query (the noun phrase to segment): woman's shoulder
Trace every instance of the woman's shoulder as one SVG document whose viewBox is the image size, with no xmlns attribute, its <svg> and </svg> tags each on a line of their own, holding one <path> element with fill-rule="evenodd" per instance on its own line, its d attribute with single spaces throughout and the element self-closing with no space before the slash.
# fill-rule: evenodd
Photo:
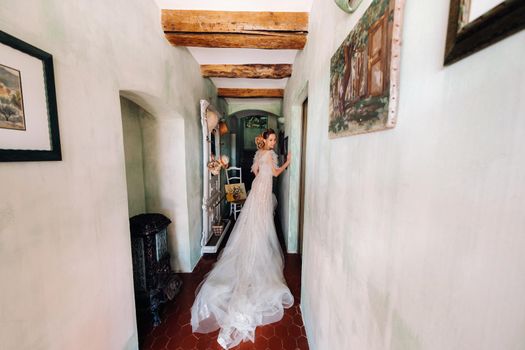
<svg viewBox="0 0 525 350">
<path fill-rule="evenodd" d="M 260 149 L 256 151 L 255 156 L 254 158 L 258 159 L 268 155 L 269 155 L 273 158 L 278 156 L 277 155 L 274 150 L 270 150 Z"/>
<path fill-rule="evenodd" d="M 271 149 L 272 150 L 260 150 L 257 152 L 261 152 L 261 156 L 271 155 L 269 156 L 273 158 L 276 157 L 277 157 L 277 155 L 275 151 Z"/>
<path fill-rule="evenodd" d="M 262 149 L 258 149 L 255 153 L 254 157 L 254 161 L 257 161 L 261 159 L 265 154 L 266 150 Z"/>
<path fill-rule="evenodd" d="M 268 150 L 262 149 L 258 149 L 255 154 L 260 156 L 264 155 L 270 151 Z"/>
</svg>

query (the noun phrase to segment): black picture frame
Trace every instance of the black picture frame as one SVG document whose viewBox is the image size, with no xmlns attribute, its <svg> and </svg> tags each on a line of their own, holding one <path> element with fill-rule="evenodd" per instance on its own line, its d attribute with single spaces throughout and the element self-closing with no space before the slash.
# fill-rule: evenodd
<svg viewBox="0 0 525 350">
<path fill-rule="evenodd" d="M 46 105 L 47 113 L 39 114 L 32 117 L 35 118 L 46 118 L 48 123 L 43 122 L 41 125 L 47 125 L 49 138 L 49 150 L 31 149 L 25 148 L 15 149 L 17 148 L 4 149 L 0 148 L 0 162 L 7 162 L 30 161 L 58 161 L 62 160 L 58 120 L 58 116 L 54 76 L 53 60 L 52 55 L 6 33 L 0 30 L 0 43 L 13 49 L 20 52 L 21 55 L 28 55 L 34 57 L 42 62 L 42 71 L 44 83 Z M 17 130 L 12 132 L 22 132 Z M 42 132 L 45 133 L 42 126 Z"/>
<path fill-rule="evenodd" d="M 511 35 L 525 28 L 525 1 L 521 0 L 507 0 L 473 21 L 465 23 L 466 14 L 470 0 L 451 0 L 450 5 L 445 54 L 444 65 L 450 65 Z"/>
<path fill-rule="evenodd" d="M 278 133 L 278 138 L 277 136 L 278 142 L 278 154 L 281 155 L 285 153 L 283 153 L 284 141 L 284 135 L 285 135 L 283 130 L 280 130 Z"/>
</svg>

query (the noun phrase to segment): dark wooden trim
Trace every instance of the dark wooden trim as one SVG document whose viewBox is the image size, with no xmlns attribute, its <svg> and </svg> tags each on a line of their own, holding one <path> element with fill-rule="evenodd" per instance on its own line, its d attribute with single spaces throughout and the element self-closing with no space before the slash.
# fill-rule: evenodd
<svg viewBox="0 0 525 350">
<path fill-rule="evenodd" d="M 11 47 L 14 49 L 34 57 L 42 61 L 47 101 L 49 132 L 51 146 L 51 150 L 47 151 L 39 150 L 22 150 L 0 149 L 0 161 L 57 161 L 62 160 L 59 130 L 54 75 L 53 60 L 52 55 L 10 35 L 0 30 L 0 43 Z"/>
<path fill-rule="evenodd" d="M 466 25 L 462 28 L 459 28 L 461 5 L 463 0 L 451 0 L 450 6 L 444 64 L 449 65 L 499 41 L 525 28 L 525 1 L 521 0 L 507 0 L 474 21 Z"/>
</svg>

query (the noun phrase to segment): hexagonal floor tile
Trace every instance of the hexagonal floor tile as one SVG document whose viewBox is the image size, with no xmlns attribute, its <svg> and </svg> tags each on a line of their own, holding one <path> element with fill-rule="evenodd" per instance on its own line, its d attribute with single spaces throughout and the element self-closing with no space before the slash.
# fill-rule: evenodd
<svg viewBox="0 0 525 350">
<path fill-rule="evenodd" d="M 218 331 L 207 334 L 192 333 L 190 322 L 191 317 L 190 312 L 196 289 L 205 274 L 210 271 L 216 261 L 216 257 L 205 256 L 199 263 L 192 274 L 180 274 L 183 281 L 183 287 L 179 295 L 172 301 L 164 306 L 161 314 L 162 324 L 149 332 L 140 345 L 140 350 L 223 350 L 217 342 Z M 256 328 L 255 343 L 245 342 L 230 350 L 287 350 L 308 349 L 308 344 L 305 333 L 299 302 L 301 263 L 300 256 L 295 254 L 285 254 L 285 277 L 294 296 L 296 303 L 290 308 L 285 310 L 283 318 L 278 322 Z"/>
</svg>

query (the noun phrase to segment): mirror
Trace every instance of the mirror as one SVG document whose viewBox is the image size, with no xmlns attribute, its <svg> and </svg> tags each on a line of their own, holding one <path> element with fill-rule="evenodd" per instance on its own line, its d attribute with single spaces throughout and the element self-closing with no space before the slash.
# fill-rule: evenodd
<svg viewBox="0 0 525 350">
<path fill-rule="evenodd" d="M 222 186 L 220 166 L 217 167 L 217 163 L 211 161 L 221 159 L 220 139 L 220 135 L 218 127 L 218 122 L 220 118 L 220 114 L 207 100 L 200 100 L 201 110 L 202 146 L 202 172 L 203 183 L 202 212 L 202 225 L 201 248 L 201 253 L 216 253 L 223 237 L 222 232 L 219 238 L 213 236 L 213 226 L 221 221 L 221 205 L 222 195 L 221 186 Z"/>
<path fill-rule="evenodd" d="M 458 61 L 500 40 L 525 28 L 525 1 L 521 0 L 451 0 L 450 6 L 444 64 L 448 65 Z"/>
</svg>

